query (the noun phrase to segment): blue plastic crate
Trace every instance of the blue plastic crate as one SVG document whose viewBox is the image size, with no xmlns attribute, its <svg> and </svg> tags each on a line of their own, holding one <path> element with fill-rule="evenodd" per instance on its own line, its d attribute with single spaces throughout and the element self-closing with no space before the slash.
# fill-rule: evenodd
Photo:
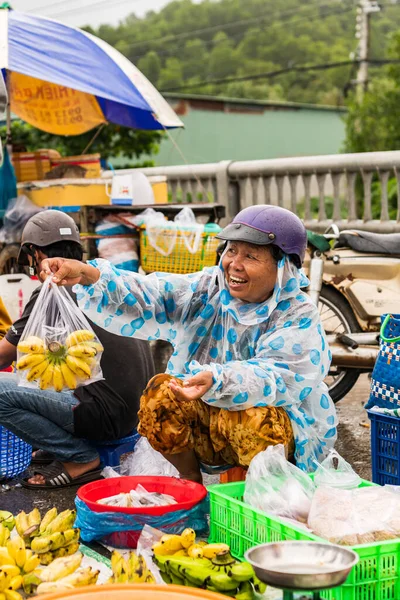
<svg viewBox="0 0 400 600">
<path fill-rule="evenodd" d="M 400 418 L 394 417 L 371 411 L 367 411 L 371 424 L 371 446 L 372 468 L 372 481 L 380 485 L 390 484 L 391 485 L 400 485 Z"/>
<path fill-rule="evenodd" d="M 32 456 L 32 447 L 28 444 L 0 425 L 0 479 L 9 479 L 18 475 L 24 471 L 30 464 Z"/>
</svg>

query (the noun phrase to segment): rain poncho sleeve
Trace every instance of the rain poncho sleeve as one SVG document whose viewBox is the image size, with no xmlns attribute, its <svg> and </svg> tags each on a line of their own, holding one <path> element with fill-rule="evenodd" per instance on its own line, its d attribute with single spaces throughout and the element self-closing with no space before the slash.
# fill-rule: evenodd
<svg viewBox="0 0 400 600">
<path fill-rule="evenodd" d="M 79 305 L 92 320 L 109 331 L 121 335 L 134 336 L 145 340 L 164 339 L 172 343 L 174 350 L 166 372 L 179 377 L 193 375 L 203 370 L 211 371 L 213 378 L 212 388 L 202 397 L 203 401 L 213 406 L 236 411 L 255 407 L 274 406 L 284 407 L 291 420 L 296 444 L 296 460 L 299 467 L 312 471 L 320 458 L 324 457 L 336 438 L 336 413 L 323 380 L 328 372 L 331 357 L 316 307 L 300 289 L 308 283 L 303 274 L 287 259 L 279 263 L 277 280 L 272 296 L 263 303 L 253 304 L 245 303 L 229 295 L 221 267 L 205 269 L 200 273 L 181 275 L 155 273 L 146 276 L 117 270 L 106 261 L 98 260 L 90 263 L 100 269 L 101 277 L 93 286 L 75 286 Z"/>
</svg>

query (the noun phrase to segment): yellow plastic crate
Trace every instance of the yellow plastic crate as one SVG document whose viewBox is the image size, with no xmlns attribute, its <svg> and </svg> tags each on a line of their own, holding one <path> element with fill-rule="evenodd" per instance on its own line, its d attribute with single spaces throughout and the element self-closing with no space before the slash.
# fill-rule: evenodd
<svg viewBox="0 0 400 600">
<path fill-rule="evenodd" d="M 215 265 L 217 261 L 217 249 L 220 242 L 216 237 L 220 229 L 217 224 L 205 225 L 206 230 L 201 235 L 201 239 L 199 248 L 196 253 L 190 253 L 185 243 L 184 236 L 186 232 L 178 230 L 173 251 L 166 256 L 159 252 L 150 244 L 146 228 L 142 227 L 140 233 L 140 260 L 142 269 L 147 273 L 154 272 L 159 272 L 178 273 L 182 274 L 196 272 L 201 270 L 205 267 L 210 267 Z M 167 252 L 175 236 L 175 232 L 169 231 L 166 228 L 158 238 L 158 245 Z"/>
</svg>

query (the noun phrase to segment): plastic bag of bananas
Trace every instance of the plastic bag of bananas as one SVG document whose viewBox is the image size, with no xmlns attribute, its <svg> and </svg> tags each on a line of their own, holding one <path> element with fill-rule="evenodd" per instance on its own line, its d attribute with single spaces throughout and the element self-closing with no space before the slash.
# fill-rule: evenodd
<svg viewBox="0 0 400 600">
<path fill-rule="evenodd" d="M 103 378 L 100 363 L 103 348 L 87 320 L 65 288 L 56 286 L 49 277 L 44 283 L 26 325 L 17 348 L 17 361 L 16 366 L 19 377 L 19 385 L 27 387 L 38 387 L 43 390 L 50 389 L 59 392 L 73 389 Z"/>
</svg>

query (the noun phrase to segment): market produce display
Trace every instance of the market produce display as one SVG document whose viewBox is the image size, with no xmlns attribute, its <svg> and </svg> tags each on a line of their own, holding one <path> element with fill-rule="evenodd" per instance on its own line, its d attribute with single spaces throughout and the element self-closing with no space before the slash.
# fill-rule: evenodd
<svg viewBox="0 0 400 600">
<path fill-rule="evenodd" d="M 17 350 L 24 355 L 16 362 L 17 371 L 27 371 L 25 379 L 29 382 L 37 381 L 40 389 L 44 390 L 50 387 L 59 392 L 66 388 L 73 390 L 82 382 L 92 377 L 92 373 L 99 367 L 100 357 L 104 347 L 96 340 L 93 332 L 89 330 L 77 330 L 67 336 L 64 343 L 57 341 L 47 341 L 36 336 L 29 336 L 18 344 Z"/>
<path fill-rule="evenodd" d="M 264 593 L 266 586 L 256 576 L 252 566 L 248 563 L 236 561 L 231 555 L 229 546 L 225 544 L 208 544 L 204 542 L 196 543 L 196 533 L 191 529 L 185 529 L 181 535 L 164 535 L 153 547 L 154 561 L 159 568 L 163 579 L 166 583 L 170 583 L 206 589 L 233 597 L 239 600 L 252 600 L 255 592 Z"/>
</svg>

